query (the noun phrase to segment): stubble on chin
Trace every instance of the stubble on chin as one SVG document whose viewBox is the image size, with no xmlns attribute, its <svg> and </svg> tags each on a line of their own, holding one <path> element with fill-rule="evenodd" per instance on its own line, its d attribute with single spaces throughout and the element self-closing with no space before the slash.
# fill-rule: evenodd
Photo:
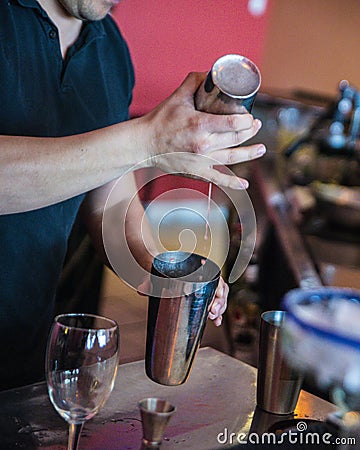
<svg viewBox="0 0 360 450">
<path fill-rule="evenodd" d="M 78 19 L 82 21 L 94 21 L 103 19 L 109 13 L 112 8 L 112 6 L 104 4 L 104 8 L 97 8 L 93 7 L 94 4 L 98 5 L 103 2 L 97 0 L 89 1 L 83 0 L 79 0 L 75 2 L 70 0 L 57 0 L 63 9 L 68 16 Z"/>
</svg>

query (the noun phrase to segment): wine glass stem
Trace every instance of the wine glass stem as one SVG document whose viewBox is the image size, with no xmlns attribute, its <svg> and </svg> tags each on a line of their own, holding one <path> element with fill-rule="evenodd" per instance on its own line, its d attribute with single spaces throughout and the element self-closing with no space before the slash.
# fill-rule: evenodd
<svg viewBox="0 0 360 450">
<path fill-rule="evenodd" d="M 79 440 L 83 425 L 83 423 L 78 424 L 70 423 L 69 427 L 68 450 L 76 450 L 78 445 Z"/>
</svg>

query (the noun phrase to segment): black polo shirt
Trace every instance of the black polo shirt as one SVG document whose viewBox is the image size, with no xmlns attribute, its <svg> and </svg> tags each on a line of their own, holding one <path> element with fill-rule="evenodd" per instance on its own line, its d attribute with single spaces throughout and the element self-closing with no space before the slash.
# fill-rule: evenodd
<svg viewBox="0 0 360 450">
<path fill-rule="evenodd" d="M 61 54 L 57 28 L 36 0 L 0 0 L 0 135 L 44 136 L 49 137 L 70 135 L 104 127 L 127 119 L 134 81 L 133 69 L 127 46 L 111 16 L 100 21 L 84 23 L 80 37 L 70 49 L 64 62 Z M 63 264 L 68 238 L 83 197 L 81 195 L 63 202 L 30 212 L 0 216 L 0 388 L 8 385 L 33 381 L 36 376 L 43 371 L 45 341 L 52 318 L 53 302 L 57 283 Z M 13 182 L 21 185 L 22 180 L 14 178 Z M 69 177 L 69 183 L 74 181 Z"/>
</svg>

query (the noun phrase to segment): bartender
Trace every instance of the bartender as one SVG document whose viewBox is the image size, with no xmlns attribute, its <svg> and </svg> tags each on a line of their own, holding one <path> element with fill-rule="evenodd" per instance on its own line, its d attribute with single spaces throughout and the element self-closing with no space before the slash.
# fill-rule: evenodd
<svg viewBox="0 0 360 450">
<path fill-rule="evenodd" d="M 129 120 L 129 110 L 134 82 L 134 72 L 127 45 L 109 14 L 112 3 L 104 0 L 12 0 L 0 3 L 0 65 L 0 159 L 1 198 L 0 232 L 1 240 L 0 263 L 0 390 L 43 379 L 44 354 L 48 332 L 53 318 L 54 299 L 67 248 L 68 239 L 76 218 L 81 215 L 97 247 L 102 251 L 101 224 L 103 205 L 112 182 L 139 163 L 144 167 L 155 167 L 207 179 L 224 186 L 247 188 L 247 181 L 224 174 L 210 166 L 205 167 L 195 153 L 208 155 L 224 164 L 233 164 L 253 159 L 265 153 L 264 145 L 237 147 L 257 133 L 262 123 L 250 115 L 217 116 L 195 111 L 193 99 L 194 93 L 204 78 L 204 74 L 190 74 L 179 88 L 157 108 L 140 118 Z M 144 212 L 138 199 L 126 218 L 134 223 L 128 244 L 135 255 L 141 255 L 143 266 L 150 267 L 151 256 L 144 246 L 138 219 Z M 227 288 L 222 281 L 211 309 L 211 317 L 219 324 L 226 305 Z M 119 211 L 127 205 L 136 188 L 135 183 L 119 195 Z M 177 152 L 176 164 L 159 157 L 169 152 Z"/>
</svg>

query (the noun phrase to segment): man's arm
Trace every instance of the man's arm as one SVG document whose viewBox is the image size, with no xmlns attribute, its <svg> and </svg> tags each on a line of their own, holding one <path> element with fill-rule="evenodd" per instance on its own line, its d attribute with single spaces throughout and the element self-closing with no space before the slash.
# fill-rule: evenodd
<svg viewBox="0 0 360 450">
<path fill-rule="evenodd" d="M 0 214 L 14 213 L 35 209 L 65 200 L 81 193 L 90 191 L 115 179 L 130 169 L 150 166 L 157 167 L 163 170 L 206 179 L 220 185 L 236 188 L 247 188 L 247 182 L 234 176 L 222 173 L 214 168 L 211 162 L 204 162 L 203 158 L 197 158 L 198 154 L 212 157 L 219 164 L 234 164 L 256 158 L 262 155 L 265 150 L 264 146 L 257 144 L 246 147 L 236 147 L 255 135 L 261 126 L 261 122 L 248 114 L 242 115 L 214 115 L 196 111 L 194 105 L 194 93 L 204 77 L 204 74 L 194 73 L 189 75 L 182 85 L 166 100 L 151 112 L 139 118 L 79 135 L 53 138 L 24 137 L 16 136 L 0 136 Z M 170 153 L 176 153 L 176 159 L 163 156 Z"/>
</svg>

